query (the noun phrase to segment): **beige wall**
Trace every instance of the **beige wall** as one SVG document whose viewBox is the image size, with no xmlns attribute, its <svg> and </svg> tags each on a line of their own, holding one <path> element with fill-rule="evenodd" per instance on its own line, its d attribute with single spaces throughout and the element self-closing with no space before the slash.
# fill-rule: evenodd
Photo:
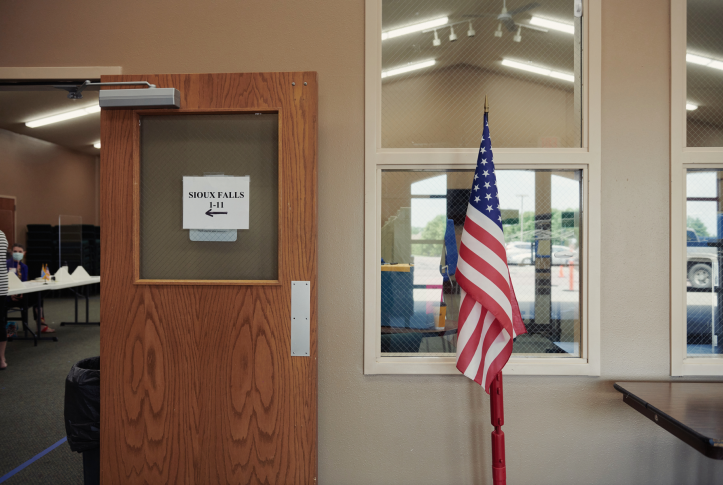
<svg viewBox="0 0 723 485">
<path fill-rule="evenodd" d="M 363 200 L 364 2 L 359 0 L 173 2 L 169 0 L 112 2 L 27 0 L 23 2 L 4 2 L 0 25 L 0 66 L 121 65 L 125 73 L 315 70 L 319 72 L 319 332 L 319 484 L 442 484 L 491 483 L 488 401 L 479 387 L 460 376 L 363 376 Z M 509 484 L 650 484 L 713 483 L 723 475 L 723 464 L 709 460 L 627 407 L 612 386 L 617 379 L 669 379 L 668 189 L 669 161 L 669 9 L 667 0 L 605 0 L 603 6 L 603 170 L 602 377 L 510 377 L 506 379 L 506 425 Z"/>
<path fill-rule="evenodd" d="M 59 215 L 68 215 L 81 216 L 84 224 L 97 224 L 96 169 L 96 157 L 69 150 L 51 143 L 0 129 L 0 195 L 16 196 L 16 220 L 17 242 L 25 245 L 27 224 L 48 224 L 57 225 Z"/>
</svg>

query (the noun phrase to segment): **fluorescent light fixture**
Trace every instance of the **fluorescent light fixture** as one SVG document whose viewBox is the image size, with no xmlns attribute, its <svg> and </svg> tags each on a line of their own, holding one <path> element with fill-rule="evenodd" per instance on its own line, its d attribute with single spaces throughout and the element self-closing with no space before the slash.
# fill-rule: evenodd
<svg viewBox="0 0 723 485">
<path fill-rule="evenodd" d="M 574 75 L 572 74 L 554 71 L 549 69 L 507 59 L 503 59 L 502 64 L 505 66 L 527 71 L 571 82 L 574 82 Z"/>
<path fill-rule="evenodd" d="M 546 69 L 506 59 L 501 62 L 505 66 L 527 71 L 532 72 L 543 75 L 549 76 L 551 72 L 549 69 Z"/>
<path fill-rule="evenodd" d="M 95 143 L 94 142 L 93 146 L 98 149 L 102 148 L 101 147 L 101 142 L 99 141 Z"/>
<path fill-rule="evenodd" d="M 549 75 L 554 78 L 565 80 L 570 82 L 574 82 L 574 76 L 573 74 L 569 74 L 557 72 L 555 71 L 551 71 Z"/>
<path fill-rule="evenodd" d="M 571 34 L 574 34 L 574 25 L 564 23 L 534 16 L 530 19 L 530 24 Z"/>
<path fill-rule="evenodd" d="M 687 53 L 686 56 L 686 61 L 692 63 L 702 65 L 708 65 L 713 61 L 712 59 Z"/>
<path fill-rule="evenodd" d="M 690 103 L 687 103 L 686 106 L 686 110 L 692 111 L 698 109 L 698 106 Z"/>
<path fill-rule="evenodd" d="M 381 77 L 384 78 L 400 74 L 417 70 L 421 69 L 435 65 L 436 61 L 433 59 L 422 62 L 413 64 L 398 68 L 385 71 L 382 71 Z"/>
<path fill-rule="evenodd" d="M 100 105 L 94 105 L 84 108 L 48 117 L 25 123 L 27 127 L 34 128 L 58 122 L 64 121 L 94 113 L 100 112 Z"/>
<path fill-rule="evenodd" d="M 713 60 L 709 65 L 708 63 L 708 67 L 716 69 L 723 70 L 723 62 L 717 60 Z"/>
<path fill-rule="evenodd" d="M 446 25 L 448 22 L 448 17 L 444 17 L 435 19 L 416 24 L 382 33 L 382 40 L 388 39 L 408 34 Z"/>
</svg>

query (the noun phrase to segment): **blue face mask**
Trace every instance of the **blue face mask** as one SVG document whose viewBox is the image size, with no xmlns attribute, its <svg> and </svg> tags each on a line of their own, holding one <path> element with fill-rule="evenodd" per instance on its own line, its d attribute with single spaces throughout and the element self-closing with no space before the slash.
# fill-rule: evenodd
<svg viewBox="0 0 723 485">
<path fill-rule="evenodd" d="M 13 260 L 18 262 L 22 260 L 24 256 L 24 253 L 22 252 L 14 252 L 13 255 Z"/>
</svg>

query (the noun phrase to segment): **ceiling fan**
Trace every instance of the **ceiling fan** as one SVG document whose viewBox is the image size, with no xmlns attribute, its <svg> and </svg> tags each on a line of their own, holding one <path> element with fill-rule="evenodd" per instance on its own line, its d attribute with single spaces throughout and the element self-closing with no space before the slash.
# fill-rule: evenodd
<svg viewBox="0 0 723 485">
<path fill-rule="evenodd" d="M 536 2 L 532 2 L 520 7 L 508 11 L 506 5 L 506 0 L 503 0 L 502 12 L 498 14 L 494 13 L 472 14 L 464 15 L 464 17 L 471 18 L 494 17 L 500 22 L 497 29 L 494 33 L 495 37 L 502 37 L 502 25 L 504 24 L 506 28 L 509 32 L 517 32 L 513 39 L 514 41 L 519 42 L 521 39 L 521 29 L 522 27 L 540 31 L 547 32 L 547 29 L 537 27 L 526 24 L 519 24 L 515 21 L 514 17 L 520 14 L 535 9 L 541 5 Z"/>
</svg>

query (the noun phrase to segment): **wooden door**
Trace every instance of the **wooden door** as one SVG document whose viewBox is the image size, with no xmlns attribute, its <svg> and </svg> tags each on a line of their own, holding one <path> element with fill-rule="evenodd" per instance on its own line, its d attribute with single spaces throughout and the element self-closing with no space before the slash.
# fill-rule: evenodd
<svg viewBox="0 0 723 485">
<path fill-rule="evenodd" d="M 13 244 L 17 242 L 15 233 L 16 229 L 16 201 L 15 197 L 0 196 L 0 229 L 5 235 L 9 245 L 8 250 L 11 251 Z"/>
<path fill-rule="evenodd" d="M 181 91 L 181 113 L 205 113 L 246 110 L 279 112 L 278 281 L 151 281 L 138 278 L 138 224 L 139 144 L 139 117 L 143 113 L 131 110 L 103 110 L 101 117 L 101 255 L 101 478 L 103 484 L 164 483 L 212 484 L 241 483 L 317 483 L 317 85 L 316 72 L 283 73 L 103 76 L 102 81 L 147 81 L 160 87 L 175 87 Z M 305 357 L 290 356 L 291 281 L 311 282 L 310 355 Z"/>
</svg>

